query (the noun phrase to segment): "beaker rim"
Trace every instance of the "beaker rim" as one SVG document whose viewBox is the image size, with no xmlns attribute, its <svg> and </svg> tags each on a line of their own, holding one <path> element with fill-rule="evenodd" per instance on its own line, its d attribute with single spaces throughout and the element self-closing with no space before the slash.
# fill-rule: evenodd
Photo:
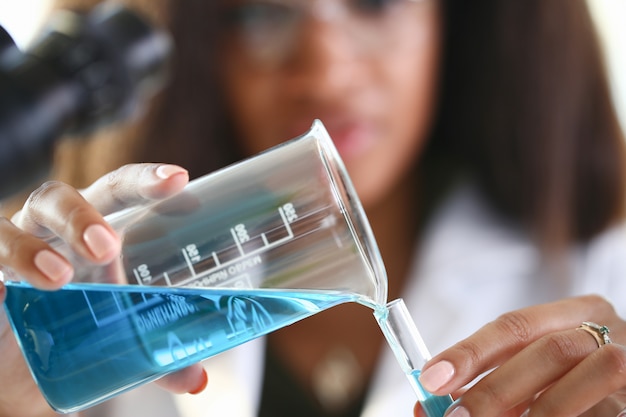
<svg viewBox="0 0 626 417">
<path fill-rule="evenodd" d="M 333 166 L 327 167 L 329 174 L 337 187 L 341 187 L 349 198 L 341 199 L 340 203 L 344 205 L 344 215 L 349 224 L 353 229 L 357 245 L 370 271 L 374 292 L 373 296 L 362 294 L 358 295 L 365 296 L 368 300 L 360 300 L 366 304 L 373 303 L 372 308 L 386 304 L 388 295 L 388 283 L 385 266 L 372 229 L 363 206 L 350 177 L 346 167 L 329 133 L 320 119 L 314 119 L 310 129 L 304 136 L 312 136 L 318 139 L 323 154 L 321 160 Z"/>
</svg>

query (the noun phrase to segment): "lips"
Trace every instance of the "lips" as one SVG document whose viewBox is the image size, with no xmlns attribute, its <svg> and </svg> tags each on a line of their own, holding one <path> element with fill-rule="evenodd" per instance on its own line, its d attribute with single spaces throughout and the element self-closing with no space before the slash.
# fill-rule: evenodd
<svg viewBox="0 0 626 417">
<path fill-rule="evenodd" d="M 357 157 L 368 150 L 374 143 L 374 134 L 373 129 L 368 123 L 350 123 L 337 127 L 328 127 L 329 133 L 342 158 L 349 159 Z"/>
</svg>

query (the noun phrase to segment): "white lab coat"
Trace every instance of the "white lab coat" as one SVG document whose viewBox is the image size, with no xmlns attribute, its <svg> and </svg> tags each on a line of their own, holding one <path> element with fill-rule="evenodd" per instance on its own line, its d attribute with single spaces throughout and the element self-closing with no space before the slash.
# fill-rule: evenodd
<svg viewBox="0 0 626 417">
<path fill-rule="evenodd" d="M 465 184 L 451 194 L 433 220 L 420 246 L 425 249 L 416 255 L 411 275 L 412 279 L 403 296 L 430 351 L 438 352 L 467 336 L 503 312 L 564 297 L 589 293 L 600 294 L 611 300 L 622 316 L 626 318 L 626 227 L 616 227 L 599 236 L 588 245 L 571 248 L 568 260 L 569 273 L 564 281 L 548 280 L 538 252 L 523 232 L 508 224 L 489 209 L 472 186 Z M 254 417 L 259 402 L 262 371 L 264 340 L 258 339 L 205 361 L 209 377 L 208 388 L 200 395 L 172 395 L 152 384 L 135 389 L 84 412 L 86 417 L 212 417 L 216 416 Z M 416 397 L 388 348 L 380 361 L 364 407 L 362 417 L 411 416 Z"/>
</svg>

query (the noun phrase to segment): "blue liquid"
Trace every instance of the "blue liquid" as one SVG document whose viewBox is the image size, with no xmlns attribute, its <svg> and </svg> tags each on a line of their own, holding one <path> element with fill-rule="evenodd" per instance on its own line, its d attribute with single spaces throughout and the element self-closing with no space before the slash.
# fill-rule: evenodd
<svg viewBox="0 0 626 417">
<path fill-rule="evenodd" d="M 421 372 L 420 370 L 414 370 L 407 376 L 414 388 L 423 409 L 429 417 L 442 417 L 453 401 L 451 396 L 435 396 L 424 389 L 419 382 L 418 378 Z"/>
<path fill-rule="evenodd" d="M 355 295 L 336 292 L 269 290 L 194 289 L 88 284 L 73 284 L 53 292 L 38 290 L 26 284 L 7 281 L 6 307 L 12 325 L 36 381 L 51 406 L 59 411 L 68 412 L 96 404 L 120 392 L 187 366 L 338 304 L 357 300 Z"/>
</svg>

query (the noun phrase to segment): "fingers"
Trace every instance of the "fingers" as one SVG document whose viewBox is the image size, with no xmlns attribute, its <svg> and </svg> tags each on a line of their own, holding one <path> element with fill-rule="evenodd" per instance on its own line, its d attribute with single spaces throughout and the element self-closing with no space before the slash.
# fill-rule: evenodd
<svg viewBox="0 0 626 417">
<path fill-rule="evenodd" d="M 609 344 L 600 348 L 594 347 L 594 351 L 556 383 L 543 392 L 530 408 L 534 416 L 560 416 L 581 415 L 592 406 L 598 403 L 621 388 L 626 387 L 626 347 L 616 344 Z M 601 415 L 617 415 L 619 410 L 623 409 L 623 404 L 606 404 Z"/>
<path fill-rule="evenodd" d="M 561 378 L 597 349 L 595 341 L 586 333 L 571 329 L 571 330 L 554 333 L 543 337 L 506 362 L 495 371 L 486 376 L 464 395 L 460 403 L 471 415 L 490 416 L 500 416 L 515 407 L 533 400 L 537 394 L 542 392 Z M 613 391 L 603 394 L 608 396 Z M 556 416 L 562 414 L 550 414 Z"/>
<path fill-rule="evenodd" d="M 55 235 L 67 243 L 77 255 L 97 264 L 107 264 L 119 254 L 121 243 L 115 232 L 104 219 L 103 215 L 135 204 L 139 204 L 170 196 L 180 191 L 188 182 L 188 172 L 181 167 L 161 164 L 134 164 L 125 166 L 103 177 L 81 192 L 63 183 L 54 181 L 46 183 L 33 192 L 21 210 L 13 216 L 12 223 L 6 219 L 0 219 L 0 264 L 5 265 L 40 288 L 51 289 L 59 287 L 71 279 L 73 270 L 69 262 L 42 239 Z"/>
<path fill-rule="evenodd" d="M 185 393 L 197 394 L 203 391 L 206 387 L 208 383 L 208 376 L 201 364 L 195 364 L 174 373 L 168 375 L 158 380 L 157 384 L 169 391 L 180 394 Z"/>
<path fill-rule="evenodd" d="M 463 395 L 450 415 L 455 417 L 475 415 L 485 417 L 506 415 L 514 410 L 513 415 L 530 404 L 533 415 L 549 415 L 554 416 L 579 415 L 626 384 L 626 370 L 626 356 L 623 349 L 616 345 L 606 345 L 599 349 L 596 340 L 585 331 L 576 330 L 582 321 L 591 319 L 607 325 L 613 330 L 618 329 L 620 334 L 626 334 L 626 325 L 616 315 L 609 303 L 599 297 L 588 296 L 564 300 L 554 303 L 529 308 L 506 314 L 485 326 L 473 335 L 432 359 L 424 369 L 420 381 L 425 388 L 441 395 L 468 383 L 483 373 L 496 368 L 473 386 Z M 606 370 L 606 374 L 603 378 L 597 371 Z M 595 372 L 590 372 L 595 367 Z"/>
<path fill-rule="evenodd" d="M 5 218 L 0 218 L 0 264 L 10 266 L 13 271 L 20 276 L 27 277 L 32 284 L 43 289 L 53 289 L 58 288 L 69 281 L 73 274 L 73 269 L 69 262 L 55 252 L 46 243 L 32 235 L 23 231 Z M 3 273 L 8 274 L 9 270 Z"/>
<path fill-rule="evenodd" d="M 132 206 L 168 197 L 182 190 L 189 180 L 188 172 L 179 166 L 162 164 L 130 164 L 122 167 L 102 177 L 82 192 L 83 196 L 95 206 L 104 215 Z"/>
<path fill-rule="evenodd" d="M 0 235 L 10 248 L 9 256 L 17 253 L 16 259 L 11 266 L 15 268 L 15 263 L 23 265 L 25 269 L 29 269 L 29 263 L 36 267 L 36 256 L 41 256 L 52 265 L 55 256 L 60 256 L 43 242 L 36 242 L 25 233 L 41 236 L 46 232 L 53 233 L 68 243 L 75 252 L 82 257 L 92 262 L 100 264 L 110 262 L 119 252 L 121 244 L 115 232 L 104 220 L 102 216 L 95 207 L 88 203 L 78 191 L 66 184 L 59 182 L 48 182 L 32 193 L 22 210 L 14 216 L 13 222 L 25 232 L 14 233 L 10 236 Z"/>
<path fill-rule="evenodd" d="M 425 366 L 420 377 L 420 383 L 429 391 L 435 394 L 444 395 L 460 388 L 481 374 L 498 366 L 518 352 L 544 335 L 567 329 L 574 329 L 582 322 L 590 319 L 599 320 L 614 314 L 612 307 L 600 297 L 586 296 L 530 307 L 505 314 L 482 328 L 471 336 L 431 359 Z"/>
</svg>

